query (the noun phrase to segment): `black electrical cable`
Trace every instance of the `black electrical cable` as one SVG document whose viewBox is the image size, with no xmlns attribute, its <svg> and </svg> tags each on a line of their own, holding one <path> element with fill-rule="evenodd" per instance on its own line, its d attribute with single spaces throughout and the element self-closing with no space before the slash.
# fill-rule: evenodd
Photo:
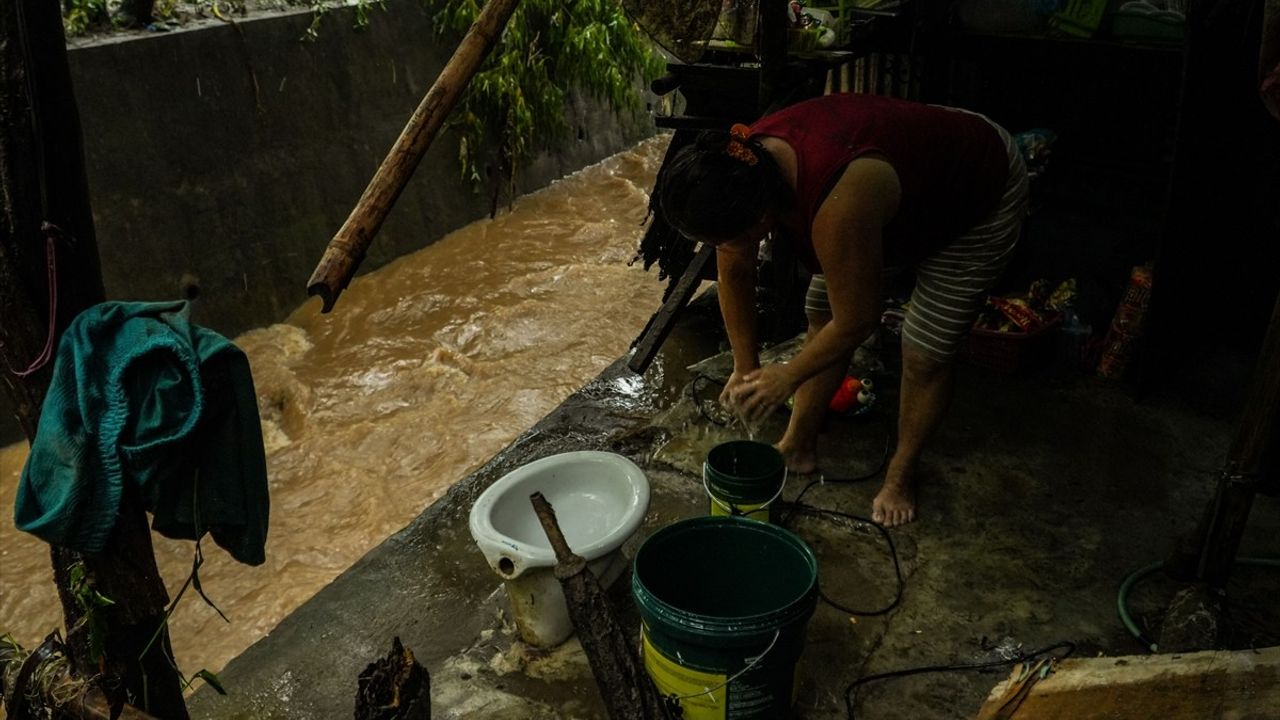
<svg viewBox="0 0 1280 720">
<path fill-rule="evenodd" d="M 862 610 L 849 607 L 833 599 L 819 587 L 819 595 L 822 600 L 834 608 L 847 614 L 868 617 L 884 615 L 895 609 L 900 604 L 905 588 L 905 582 L 895 544 L 886 528 L 870 519 L 848 513 L 805 505 L 800 501 L 814 486 L 826 484 L 852 484 L 872 480 L 886 469 L 892 445 L 892 431 L 886 426 L 884 445 L 880 459 L 874 469 L 858 476 L 829 478 L 824 476 L 808 483 L 794 499 L 779 504 L 788 508 L 787 514 L 779 520 L 779 525 L 788 526 L 797 513 L 823 518 L 840 518 L 862 523 L 875 529 L 885 540 L 895 572 L 896 588 L 893 600 L 882 608 L 871 610 Z M 691 398 L 704 418 L 711 422 L 722 426 L 726 424 L 709 415 L 699 394 L 699 383 L 720 382 L 704 374 L 697 374 L 690 386 Z"/>
<path fill-rule="evenodd" d="M 883 472 L 888 462 L 892 441 L 892 434 L 887 428 L 885 442 L 880 460 L 873 470 L 858 476 L 829 478 L 822 477 L 807 484 L 795 498 L 781 504 L 788 507 L 790 511 L 780 520 L 779 525 L 788 526 L 796 514 L 800 513 L 820 518 L 840 518 L 860 523 L 875 529 L 885 541 L 895 572 L 896 588 L 893 600 L 886 606 L 873 610 L 864 610 L 852 608 L 834 600 L 819 587 L 819 595 L 824 602 L 836 609 L 847 614 L 868 617 L 885 615 L 895 609 L 900 603 L 906 586 L 895 544 L 887 529 L 869 518 L 843 512 L 804 504 L 801 500 L 809 490 L 818 485 L 829 484 L 852 484 L 872 480 Z"/>
<path fill-rule="evenodd" d="M 845 688 L 845 702 L 848 720 L 856 720 L 854 710 L 857 689 L 863 685 L 876 681 L 929 673 L 979 670 L 1011 665 L 1015 663 L 1028 661 L 1061 649 L 1066 651 L 1054 658 L 1059 660 L 1070 656 L 1075 651 L 1075 644 L 1069 641 L 1063 641 L 1026 653 L 1020 653 L 1011 658 L 987 662 L 926 666 L 904 669 L 869 675 L 856 679 Z"/>
<path fill-rule="evenodd" d="M 698 390 L 699 382 L 706 382 L 722 384 L 721 382 L 712 377 L 702 373 L 698 373 L 694 377 L 690 385 L 690 393 L 691 399 L 695 406 L 704 419 L 716 425 L 723 427 L 728 425 L 728 421 L 719 419 L 712 416 L 708 413 L 699 394 Z"/>
<path fill-rule="evenodd" d="M 891 430 L 886 427 L 885 434 L 885 441 L 880 460 L 874 469 L 861 475 L 850 477 L 830 477 L 822 476 L 808 483 L 797 496 L 787 503 L 793 506 L 793 511 L 781 520 L 780 524 L 785 525 L 789 523 L 797 507 L 801 506 L 801 501 L 805 494 L 815 486 L 827 484 L 852 484 L 869 481 L 880 475 L 885 469 L 889 459 L 893 436 Z"/>
<path fill-rule="evenodd" d="M 887 529 L 870 519 L 838 511 L 812 507 L 807 505 L 793 505 L 793 511 L 820 517 L 826 516 L 842 518 L 862 523 L 877 530 L 886 542 L 895 573 L 896 585 L 895 593 L 891 602 L 882 608 L 872 610 L 854 609 L 834 600 L 819 586 L 819 597 L 830 606 L 846 614 L 867 617 L 873 617 L 885 615 L 897 608 L 901 602 L 905 589 L 905 580 L 902 574 L 901 566 L 896 547 Z"/>
<path fill-rule="evenodd" d="M 901 602 L 905 589 L 905 580 L 902 575 L 900 560 L 891 535 L 884 526 L 870 519 L 849 513 L 806 505 L 800 501 L 814 486 L 826 484 L 850 484 L 868 481 L 883 473 L 888 462 L 892 441 L 892 431 L 886 427 L 885 445 L 880 461 L 873 470 L 858 476 L 829 478 L 821 477 L 807 484 L 793 500 L 779 504 L 789 506 L 789 511 L 778 524 L 787 526 L 797 513 L 823 518 L 838 518 L 857 522 L 874 528 L 884 539 L 893 563 L 896 581 L 895 596 L 889 604 L 877 610 L 860 610 L 848 607 L 834 600 L 819 587 L 819 597 L 830 606 L 846 614 L 867 617 L 883 616 L 896 609 Z M 855 720 L 854 706 L 857 688 L 870 682 L 927 673 L 969 671 L 995 668 L 1033 659 L 1057 650 L 1065 650 L 1057 659 L 1066 658 L 1074 652 L 1075 643 L 1064 641 L 1026 653 L 1020 653 L 1011 658 L 979 663 L 924 666 L 868 675 L 855 680 L 845 688 L 845 702 L 848 720 Z M 729 422 L 719 420 L 708 413 L 698 393 L 698 382 L 720 382 L 704 374 L 697 374 L 690 387 L 691 397 L 703 418 L 719 426 L 727 426 Z"/>
</svg>

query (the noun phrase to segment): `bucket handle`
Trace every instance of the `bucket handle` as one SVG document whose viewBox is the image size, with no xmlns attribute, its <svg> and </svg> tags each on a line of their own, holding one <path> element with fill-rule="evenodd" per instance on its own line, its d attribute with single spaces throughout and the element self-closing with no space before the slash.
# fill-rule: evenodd
<svg viewBox="0 0 1280 720">
<path fill-rule="evenodd" d="M 775 631 L 774 636 L 767 648 L 757 656 L 745 658 L 748 662 L 742 669 L 717 686 L 705 689 L 701 692 L 684 695 L 675 697 L 676 701 L 706 695 L 710 695 L 719 690 L 726 687 L 731 683 L 739 678 L 753 668 L 773 649 L 780 636 L 780 629 Z"/>
<path fill-rule="evenodd" d="M 747 514 L 740 511 L 734 506 L 726 504 L 717 498 L 710 490 L 707 478 L 707 463 L 704 462 L 704 466 L 702 476 L 705 491 L 712 502 L 719 506 L 732 516 L 746 516 Z M 765 509 L 769 508 L 773 502 L 777 500 L 782 494 L 785 489 L 789 475 L 789 468 L 784 467 L 784 476 L 781 484 L 775 495 L 765 502 L 757 507 L 756 510 Z"/>
</svg>

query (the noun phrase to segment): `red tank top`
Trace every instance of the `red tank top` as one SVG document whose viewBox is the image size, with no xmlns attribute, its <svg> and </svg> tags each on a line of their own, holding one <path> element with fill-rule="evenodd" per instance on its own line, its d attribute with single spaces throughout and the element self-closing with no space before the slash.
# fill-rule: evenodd
<svg viewBox="0 0 1280 720">
<path fill-rule="evenodd" d="M 810 234 L 811 223 L 830 190 L 850 161 L 867 153 L 881 153 L 897 172 L 903 195 L 897 213 L 883 230 L 885 266 L 912 265 L 988 216 L 998 206 L 1009 173 L 1007 149 L 998 132 L 980 116 L 958 110 L 883 97 L 846 93 L 813 98 L 764 117 L 752 126 L 752 134 L 777 137 L 791 145 L 798 158 L 796 200 L 805 223 L 800 237 L 794 238 L 800 258 L 812 272 L 821 272 Z"/>
</svg>

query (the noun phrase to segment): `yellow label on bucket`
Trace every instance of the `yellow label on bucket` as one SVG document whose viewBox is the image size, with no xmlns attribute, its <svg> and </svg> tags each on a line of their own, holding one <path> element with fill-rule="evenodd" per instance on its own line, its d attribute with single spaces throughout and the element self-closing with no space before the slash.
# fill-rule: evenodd
<svg viewBox="0 0 1280 720">
<path fill-rule="evenodd" d="M 710 516 L 719 516 L 739 515 L 764 522 L 770 522 L 770 516 L 768 504 L 734 504 L 719 500 L 713 497 L 710 501 Z M 734 511 L 729 511 L 731 506 Z"/>
<path fill-rule="evenodd" d="M 724 720 L 726 716 L 727 675 L 708 673 L 682 666 L 678 662 L 663 655 L 650 641 L 647 629 L 642 627 L 642 649 L 645 667 L 662 696 L 670 702 L 677 701 L 681 709 L 678 717 L 684 720 Z"/>
</svg>

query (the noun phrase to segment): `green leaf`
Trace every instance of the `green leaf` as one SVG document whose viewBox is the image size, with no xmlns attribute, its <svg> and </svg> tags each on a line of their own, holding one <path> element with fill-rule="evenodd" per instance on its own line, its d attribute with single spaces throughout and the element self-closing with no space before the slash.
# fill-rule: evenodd
<svg viewBox="0 0 1280 720">
<path fill-rule="evenodd" d="M 218 676 L 212 672 L 206 669 L 202 669 L 193 674 L 193 679 L 198 678 L 202 680 L 218 693 L 225 696 L 227 693 Z"/>
<path fill-rule="evenodd" d="M 504 153 L 514 176 L 531 160 L 534 147 L 543 147 L 564 137 L 569 128 L 565 120 L 566 91 L 576 89 L 607 101 L 615 112 L 634 109 L 640 105 L 635 80 L 651 78 L 660 72 L 663 64 L 649 42 L 623 12 L 619 3 L 609 0 L 524 0 L 514 13 L 498 43 L 465 92 L 457 112 L 460 117 L 472 117 L 476 120 L 450 125 L 461 133 L 458 160 L 463 177 L 470 177 L 478 190 L 486 177 L 480 169 Z M 476 0 L 437 0 L 427 6 L 435 10 L 437 35 L 464 32 L 480 11 Z"/>
</svg>

